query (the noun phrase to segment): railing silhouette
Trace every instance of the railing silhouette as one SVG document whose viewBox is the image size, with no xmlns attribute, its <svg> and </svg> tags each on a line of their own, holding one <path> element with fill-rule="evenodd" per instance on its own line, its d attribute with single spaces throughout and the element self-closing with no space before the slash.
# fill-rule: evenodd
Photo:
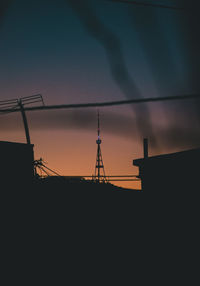
<svg viewBox="0 0 200 286">
<path fill-rule="evenodd" d="M 53 176 L 61 177 L 65 179 L 84 179 L 94 181 L 96 181 L 94 175 L 76 175 L 66 176 L 62 175 L 57 172 L 46 166 L 46 164 L 42 158 L 38 159 L 40 160 L 35 160 L 34 163 L 34 172 L 36 177 L 38 176 L 42 178 Z M 134 175 L 128 174 L 130 175 L 110 175 L 106 176 L 104 175 L 100 175 L 101 178 L 105 178 L 106 179 L 105 182 L 118 181 L 141 181 L 138 175 Z M 38 170 L 39 172 L 40 170 L 40 176 L 39 174 Z"/>
</svg>

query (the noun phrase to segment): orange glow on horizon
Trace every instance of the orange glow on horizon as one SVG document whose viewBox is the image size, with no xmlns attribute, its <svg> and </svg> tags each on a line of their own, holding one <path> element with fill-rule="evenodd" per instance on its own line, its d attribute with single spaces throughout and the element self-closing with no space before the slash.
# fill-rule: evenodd
<svg viewBox="0 0 200 286">
<path fill-rule="evenodd" d="M 42 158 L 49 168 L 64 176 L 90 176 L 94 175 L 95 168 L 97 147 L 96 142 L 96 134 L 90 131 L 78 130 L 67 130 L 53 131 L 50 130 L 46 131 L 31 131 L 31 143 L 34 144 L 34 151 L 35 159 Z M 138 168 L 134 166 L 132 164 L 133 159 L 139 158 L 141 155 L 136 150 L 136 142 L 108 134 L 102 134 L 102 143 L 101 147 L 106 176 L 107 175 L 138 175 Z M 21 131 L 16 131 L 11 134 L 7 132 L 2 133 L 1 141 L 7 141 L 20 142 L 25 143 L 25 138 L 23 130 Z M 134 189 L 141 189 L 141 185 L 140 182 L 132 182 L 112 181 L 111 183 L 117 186 Z"/>
</svg>

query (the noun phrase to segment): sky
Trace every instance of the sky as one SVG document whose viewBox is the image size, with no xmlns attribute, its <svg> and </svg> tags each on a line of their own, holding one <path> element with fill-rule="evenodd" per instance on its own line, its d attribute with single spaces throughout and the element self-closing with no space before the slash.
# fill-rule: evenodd
<svg viewBox="0 0 200 286">
<path fill-rule="evenodd" d="M 38 94 L 42 94 L 45 105 L 96 102 L 137 98 L 190 94 L 199 93 L 199 73 L 200 65 L 198 31 L 198 1 L 193 1 L 193 6 L 187 1 L 146 1 L 146 2 L 182 7 L 184 10 L 177 10 L 135 5 L 128 3 L 116 3 L 112 1 L 96 0 L 89 1 L 65 0 L 12 0 L 0 2 L 0 101 Z M 199 125 L 199 101 L 165 102 L 100 108 L 100 117 L 103 161 L 107 175 L 139 174 L 137 168 L 133 166 L 132 160 L 143 156 L 143 137 L 149 138 L 149 154 L 153 155 L 178 151 L 198 147 L 200 142 L 198 133 Z M 64 175 L 94 175 L 97 148 L 96 144 L 97 134 L 97 108 L 86 109 L 27 112 L 31 141 L 34 145 L 36 159 L 42 157 L 49 167 Z M 25 142 L 25 135 L 20 114 L 0 115 L 0 141 Z M 115 182 L 116 185 L 127 187 L 140 187 L 134 182 Z"/>
</svg>

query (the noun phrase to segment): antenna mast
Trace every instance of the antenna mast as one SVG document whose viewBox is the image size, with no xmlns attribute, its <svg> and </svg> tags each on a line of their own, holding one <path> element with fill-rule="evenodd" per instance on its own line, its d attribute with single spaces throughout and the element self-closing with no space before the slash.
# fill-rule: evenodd
<svg viewBox="0 0 200 286">
<path fill-rule="evenodd" d="M 24 105 L 39 103 L 42 103 L 42 107 L 44 104 L 43 98 L 41 94 L 37 94 L 37 95 L 30 96 L 19 98 L 21 99 L 15 99 L 0 101 L 0 114 L 5 114 L 11 112 L 20 111 L 22 116 L 25 132 L 27 144 L 31 144 L 30 136 L 27 118 L 26 115 Z M 39 106 L 36 107 L 41 107 L 41 105 Z"/>
<path fill-rule="evenodd" d="M 97 133 L 98 137 L 96 141 L 97 147 L 96 165 L 95 168 L 95 181 L 98 182 L 98 183 L 107 181 L 106 174 L 105 176 L 105 171 L 102 157 L 101 148 L 101 142 L 102 142 L 100 138 L 100 120 L 99 109 L 97 114 L 98 118 L 98 126 Z M 101 168 L 103 171 L 103 175 L 101 175 Z"/>
</svg>

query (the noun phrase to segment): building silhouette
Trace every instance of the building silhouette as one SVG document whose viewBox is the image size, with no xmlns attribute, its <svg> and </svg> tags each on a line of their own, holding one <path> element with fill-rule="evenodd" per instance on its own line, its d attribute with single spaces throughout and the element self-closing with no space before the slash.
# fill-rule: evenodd
<svg viewBox="0 0 200 286">
<path fill-rule="evenodd" d="M 18 186 L 28 184 L 32 182 L 34 177 L 34 153 L 33 149 L 34 145 L 30 144 L 19 143 L 0 141 L 0 180 L 2 185 L 3 183 L 5 187 L 10 185 L 14 186 Z"/>
<path fill-rule="evenodd" d="M 200 152 L 200 148 L 188 150 L 183 151 L 174 153 L 166 154 L 155 156 L 148 157 L 147 140 L 144 144 L 144 158 L 133 160 L 133 165 L 139 167 L 139 177 L 142 183 L 142 191 L 160 192 L 167 191 L 167 192 L 174 191 L 174 194 L 179 194 L 183 191 L 193 192 L 194 191 L 198 191 L 200 188 L 199 172 Z"/>
</svg>

